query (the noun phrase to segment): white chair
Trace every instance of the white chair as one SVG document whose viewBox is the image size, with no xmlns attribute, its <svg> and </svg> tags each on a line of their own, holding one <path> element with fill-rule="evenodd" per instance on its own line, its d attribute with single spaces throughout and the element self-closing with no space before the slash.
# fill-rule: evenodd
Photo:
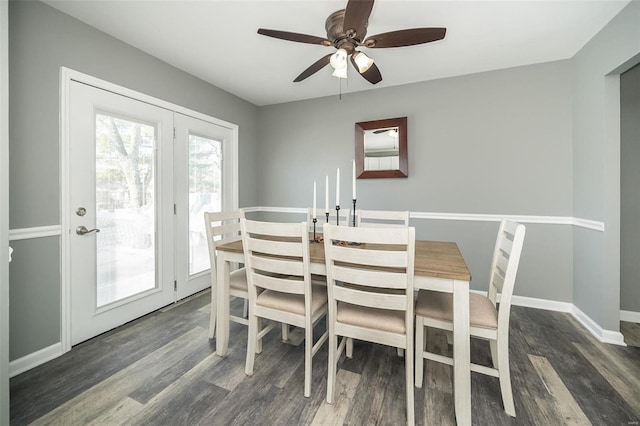
<svg viewBox="0 0 640 426">
<path fill-rule="evenodd" d="M 309 398 L 311 390 L 312 357 L 327 339 L 328 333 L 324 333 L 314 346 L 313 339 L 313 327 L 327 313 L 327 294 L 326 287 L 322 285 L 312 285 L 309 268 L 310 262 L 308 230 L 306 222 L 294 223 L 261 222 L 242 219 L 241 225 L 249 292 L 249 332 L 245 372 L 248 376 L 253 374 L 256 347 L 271 327 L 262 329 L 260 319 L 262 318 L 304 328 L 305 332 L 305 373 L 304 396 Z"/>
<path fill-rule="evenodd" d="M 383 227 L 390 228 L 394 227 L 405 228 L 409 226 L 409 211 L 392 211 L 370 210 L 357 210 L 356 227 Z M 347 356 L 352 358 L 353 346 L 353 342 L 351 338 L 347 342 Z M 403 357 L 403 350 L 398 347 L 398 355 Z"/>
<path fill-rule="evenodd" d="M 334 399 L 337 363 L 348 339 L 357 339 L 405 349 L 407 354 L 405 359 L 407 424 L 414 425 L 413 356 L 414 292 L 413 288 L 415 247 L 415 228 L 398 229 L 343 227 L 327 224 L 324 228 L 324 240 L 329 306 L 328 322 L 329 326 L 329 356 L 327 394 L 327 402 L 332 403 Z M 362 245 L 333 245 L 332 240 L 357 243 Z M 338 335 L 343 337 L 338 345 Z"/>
<path fill-rule="evenodd" d="M 241 208 L 230 212 L 205 212 L 204 217 L 209 251 L 211 280 L 212 284 L 211 297 L 211 307 L 209 333 L 209 339 L 213 338 L 215 333 L 216 319 L 216 297 L 215 284 L 217 280 L 216 248 L 218 244 L 236 241 L 241 239 L 240 219 L 244 217 L 244 212 Z M 243 316 L 246 315 L 248 295 L 248 286 L 245 268 L 240 268 L 230 272 L 229 283 L 229 296 L 238 297 L 245 299 L 245 311 Z M 231 321 L 247 325 L 248 323 L 244 317 L 229 315 L 230 322 Z"/>
<path fill-rule="evenodd" d="M 506 413 L 515 418 L 515 410 L 511 388 L 508 347 L 509 320 L 512 295 L 525 233 L 525 226 L 508 220 L 503 220 L 500 225 L 492 261 L 488 292 L 487 296 L 471 292 L 469 301 L 470 335 L 474 337 L 489 340 L 490 345 L 493 368 L 471 363 L 471 370 L 480 373 L 499 378 L 504 408 Z M 415 386 L 422 387 L 424 362 L 423 358 L 447 364 L 454 365 L 451 358 L 426 351 L 425 326 L 453 332 L 453 301 L 452 294 L 433 291 L 420 290 L 415 310 L 416 314 L 416 365 Z M 495 306 L 497 293 L 501 293 L 499 307 Z"/>
<path fill-rule="evenodd" d="M 391 211 L 369 210 L 358 210 L 357 215 L 356 226 L 361 227 L 409 227 L 409 211 Z"/>
</svg>

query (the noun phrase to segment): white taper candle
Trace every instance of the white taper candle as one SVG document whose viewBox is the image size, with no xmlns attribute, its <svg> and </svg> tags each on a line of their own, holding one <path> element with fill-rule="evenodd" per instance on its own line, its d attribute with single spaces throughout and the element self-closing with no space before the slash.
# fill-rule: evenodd
<svg viewBox="0 0 640 426">
<path fill-rule="evenodd" d="M 313 219 L 316 219 L 316 182 L 314 179 L 313 194 Z"/>
<path fill-rule="evenodd" d="M 352 199 L 356 200 L 356 167 L 355 160 L 353 160 L 352 167 L 352 181 L 353 195 Z"/>
<path fill-rule="evenodd" d="M 339 206 L 340 204 L 340 170 L 341 169 L 337 168 L 336 181 L 336 206 Z"/>
<path fill-rule="evenodd" d="M 327 174 L 325 177 L 325 213 L 329 213 L 329 179 Z"/>
</svg>

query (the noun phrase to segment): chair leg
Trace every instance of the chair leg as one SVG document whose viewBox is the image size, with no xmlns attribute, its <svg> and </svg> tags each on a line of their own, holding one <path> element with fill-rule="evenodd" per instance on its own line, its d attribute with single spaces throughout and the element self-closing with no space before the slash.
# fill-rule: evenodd
<svg viewBox="0 0 640 426">
<path fill-rule="evenodd" d="M 313 329 L 311 323 L 306 324 L 305 331 L 305 371 L 304 394 L 305 397 L 310 397 L 311 388 L 312 372 L 312 365 L 313 333 Z"/>
<path fill-rule="evenodd" d="M 245 369 L 245 374 L 249 375 L 253 374 L 254 363 L 256 350 L 257 336 L 259 330 L 260 318 L 250 315 L 248 321 L 248 330 L 247 349 Z"/>
<path fill-rule="evenodd" d="M 497 344 L 496 340 L 489 340 L 492 363 L 492 364 L 495 369 L 498 369 L 498 361 Z"/>
<path fill-rule="evenodd" d="M 281 324 L 282 332 L 282 340 L 284 341 L 288 341 L 289 339 L 289 325 L 285 323 L 283 323 Z"/>
<path fill-rule="evenodd" d="M 508 348 L 508 341 L 501 341 L 497 346 L 497 360 L 500 385 L 504 408 L 506 413 L 512 417 L 516 417 L 515 408 L 513 398 L 510 376 L 510 372 Z"/>
<path fill-rule="evenodd" d="M 216 317 L 217 313 L 216 298 L 216 290 L 212 285 L 211 294 L 211 301 L 210 314 L 209 335 L 209 339 L 214 338 L 216 327 Z"/>
<path fill-rule="evenodd" d="M 416 316 L 416 327 L 415 334 L 416 338 L 415 345 L 415 387 L 422 388 L 423 378 L 424 362 L 423 353 L 425 349 L 426 338 L 425 340 L 426 330 L 424 324 L 423 318 L 419 316 Z"/>
<path fill-rule="evenodd" d="M 248 299 L 244 299 L 243 310 L 243 318 L 248 318 Z"/>
<path fill-rule="evenodd" d="M 260 354 L 262 351 L 262 339 L 257 340 L 257 335 L 262 329 L 262 318 L 260 317 L 256 317 L 255 322 L 256 320 L 256 329 L 254 337 L 255 343 L 255 353 Z M 251 322 L 249 319 L 249 323 L 251 324 Z"/>
<path fill-rule="evenodd" d="M 334 399 L 334 395 L 336 380 L 337 358 L 336 360 L 337 350 L 337 336 L 330 331 L 328 338 L 328 366 L 327 389 L 327 395 L 326 399 L 327 403 L 332 404 Z"/>
<path fill-rule="evenodd" d="M 405 382 L 406 389 L 407 425 L 415 425 L 414 386 L 413 382 L 414 370 L 413 334 L 407 335 L 406 344 L 405 370 L 406 376 L 406 384 Z"/>
<path fill-rule="evenodd" d="M 397 354 L 399 357 L 403 357 L 404 355 L 404 349 L 402 348 L 397 348 Z"/>
<path fill-rule="evenodd" d="M 350 359 L 353 357 L 353 338 L 347 338 L 346 345 L 346 357 Z"/>
</svg>

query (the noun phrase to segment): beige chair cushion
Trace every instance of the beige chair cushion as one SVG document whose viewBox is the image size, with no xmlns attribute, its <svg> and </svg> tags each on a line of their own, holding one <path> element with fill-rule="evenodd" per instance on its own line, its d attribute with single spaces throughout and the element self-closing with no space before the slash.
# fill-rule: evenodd
<svg viewBox="0 0 640 426">
<path fill-rule="evenodd" d="M 406 329 L 405 325 L 405 312 L 382 309 L 378 309 L 349 304 L 348 303 L 338 302 L 337 309 L 337 322 L 347 324 L 401 334 L 404 334 Z"/>
<path fill-rule="evenodd" d="M 248 291 L 248 284 L 247 279 L 246 272 L 245 268 L 240 268 L 240 269 L 232 271 L 229 278 L 229 284 L 230 288 L 244 291 Z"/>
<path fill-rule="evenodd" d="M 256 301 L 257 305 L 301 315 L 304 315 L 304 295 L 286 293 L 270 290 L 266 290 L 258 296 Z M 326 287 L 319 285 L 312 285 L 312 315 L 319 311 L 322 307 L 326 305 L 328 297 Z"/>
<path fill-rule="evenodd" d="M 453 321 L 453 296 L 451 293 L 423 290 L 420 289 L 415 309 L 415 315 L 451 322 Z M 469 293 L 470 317 L 470 325 L 476 327 L 491 329 L 497 329 L 498 319 L 497 311 L 489 299 L 481 294 L 473 293 Z"/>
</svg>

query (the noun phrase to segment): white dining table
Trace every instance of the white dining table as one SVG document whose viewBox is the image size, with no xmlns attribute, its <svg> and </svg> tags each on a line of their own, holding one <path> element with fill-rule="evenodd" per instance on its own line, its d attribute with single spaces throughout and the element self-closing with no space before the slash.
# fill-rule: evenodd
<svg viewBox="0 0 640 426">
<path fill-rule="evenodd" d="M 469 318 L 469 288 L 471 276 L 460 250 L 455 242 L 448 242 L 416 240 L 414 279 L 414 290 L 424 289 L 453 293 L 454 314 L 453 319 L 454 330 L 453 335 L 453 363 L 455 410 L 457 425 L 471 425 L 471 384 Z M 228 353 L 229 330 L 229 281 L 230 263 L 244 263 L 242 241 L 235 241 L 217 246 L 217 282 L 212 284 L 212 291 L 215 295 L 216 327 L 216 353 L 220 356 L 224 356 Z M 326 275 L 324 248 L 323 243 L 310 243 L 310 270 L 312 274 Z M 415 362 L 425 362 L 421 358 Z"/>
</svg>

